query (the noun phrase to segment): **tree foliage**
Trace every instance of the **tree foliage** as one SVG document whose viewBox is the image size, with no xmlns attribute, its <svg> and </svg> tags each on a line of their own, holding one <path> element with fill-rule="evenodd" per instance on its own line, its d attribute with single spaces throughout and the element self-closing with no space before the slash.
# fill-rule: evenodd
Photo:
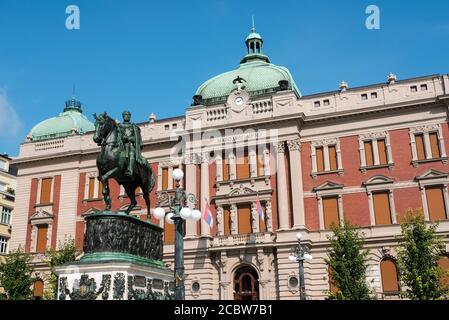
<svg viewBox="0 0 449 320">
<path fill-rule="evenodd" d="M 329 292 L 329 299 L 350 300 L 365 300 L 370 299 L 370 289 L 366 280 L 366 275 L 368 256 L 368 251 L 363 250 L 364 234 L 356 230 L 357 229 L 348 222 L 346 220 L 341 227 L 334 224 L 332 227 L 333 235 L 328 237 L 330 245 L 329 257 L 325 259 L 329 271 L 329 275 L 335 285 L 338 289 L 336 293 Z"/>
<path fill-rule="evenodd" d="M 4 293 L 0 294 L 0 299 L 15 300 L 29 300 L 32 296 L 32 286 L 34 282 L 32 275 L 33 271 L 33 267 L 31 263 L 32 257 L 28 254 L 23 252 L 23 251 L 20 247 L 16 250 L 11 252 L 5 258 L 5 262 L 0 264 L 0 287 L 3 287 Z"/>
<path fill-rule="evenodd" d="M 399 277 L 403 286 L 407 290 L 402 294 L 407 298 L 415 300 L 423 300 L 442 299 L 448 290 L 441 287 L 440 279 L 442 275 L 442 271 L 438 264 L 441 255 L 444 250 L 444 246 L 442 240 L 436 236 L 437 223 L 427 225 L 424 219 L 422 210 L 408 210 L 405 217 L 401 223 L 401 235 L 399 239 L 398 257 Z"/>
<path fill-rule="evenodd" d="M 44 293 L 44 299 L 49 300 L 54 299 L 56 295 L 57 288 L 58 282 L 58 278 L 55 272 L 55 267 L 71 262 L 75 261 L 76 257 L 80 252 L 77 248 L 73 239 L 69 238 L 59 243 L 59 250 L 49 249 L 46 252 L 46 262 L 49 267 L 51 272 L 48 276 L 46 280 L 47 286 Z"/>
</svg>

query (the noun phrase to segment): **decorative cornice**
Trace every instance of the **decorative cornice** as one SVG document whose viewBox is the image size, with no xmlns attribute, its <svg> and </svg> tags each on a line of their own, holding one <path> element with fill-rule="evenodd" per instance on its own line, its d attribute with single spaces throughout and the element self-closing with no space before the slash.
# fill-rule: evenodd
<svg viewBox="0 0 449 320">
<path fill-rule="evenodd" d="M 359 139 L 362 140 L 366 140 L 379 139 L 386 138 L 388 134 L 386 131 L 381 131 L 383 132 L 372 132 L 365 134 L 359 135 Z"/>
<path fill-rule="evenodd" d="M 338 143 L 338 138 L 326 138 L 324 139 L 316 140 L 312 142 L 312 146 L 315 147 L 325 146 L 330 145 L 334 145 Z"/>
<path fill-rule="evenodd" d="M 410 133 L 420 133 L 434 131 L 438 131 L 440 128 L 440 124 L 428 124 L 430 125 L 415 126 L 417 127 L 410 128 Z"/>
</svg>

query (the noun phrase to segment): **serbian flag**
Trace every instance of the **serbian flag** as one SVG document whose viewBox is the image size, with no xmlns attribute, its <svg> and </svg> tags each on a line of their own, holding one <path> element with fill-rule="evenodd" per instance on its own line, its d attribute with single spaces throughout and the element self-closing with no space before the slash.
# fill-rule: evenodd
<svg viewBox="0 0 449 320">
<path fill-rule="evenodd" d="M 263 223 L 264 221 L 264 215 L 262 205 L 261 205 L 259 196 L 257 193 L 256 204 L 256 208 L 260 218 L 262 221 Z"/>
<path fill-rule="evenodd" d="M 203 212 L 203 217 L 204 221 L 208 224 L 211 229 L 213 225 L 213 217 L 207 199 L 205 199 L 205 204 Z"/>
</svg>

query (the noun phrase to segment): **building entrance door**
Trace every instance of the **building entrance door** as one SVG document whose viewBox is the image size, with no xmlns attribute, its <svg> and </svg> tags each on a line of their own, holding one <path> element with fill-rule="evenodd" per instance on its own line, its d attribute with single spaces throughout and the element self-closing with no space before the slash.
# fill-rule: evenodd
<svg viewBox="0 0 449 320">
<path fill-rule="evenodd" d="M 234 277 L 234 300 L 259 300 L 259 286 L 258 275 L 256 271 L 253 267 L 247 266 L 242 266 L 236 270 Z"/>
</svg>

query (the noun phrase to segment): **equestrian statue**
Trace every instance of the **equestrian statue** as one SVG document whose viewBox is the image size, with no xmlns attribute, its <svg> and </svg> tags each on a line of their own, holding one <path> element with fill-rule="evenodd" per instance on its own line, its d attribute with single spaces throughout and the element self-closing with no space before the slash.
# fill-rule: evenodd
<svg viewBox="0 0 449 320">
<path fill-rule="evenodd" d="M 130 122 L 132 114 L 128 111 L 124 111 L 122 115 L 123 119 L 123 123 L 118 123 L 105 112 L 99 115 L 94 114 L 95 122 L 95 132 L 93 138 L 94 142 L 101 147 L 101 152 L 98 156 L 96 162 L 99 174 L 98 179 L 103 185 L 103 195 L 107 210 L 111 210 L 111 200 L 108 179 L 113 178 L 117 181 L 119 185 L 123 185 L 126 193 L 131 201 L 124 213 L 129 214 L 133 208 L 137 205 L 135 194 L 136 189 L 140 186 L 147 208 L 147 218 L 150 219 L 150 195 L 155 183 L 155 177 L 152 169 L 148 162 L 142 155 L 142 141 L 140 129 L 138 126 Z"/>
</svg>

